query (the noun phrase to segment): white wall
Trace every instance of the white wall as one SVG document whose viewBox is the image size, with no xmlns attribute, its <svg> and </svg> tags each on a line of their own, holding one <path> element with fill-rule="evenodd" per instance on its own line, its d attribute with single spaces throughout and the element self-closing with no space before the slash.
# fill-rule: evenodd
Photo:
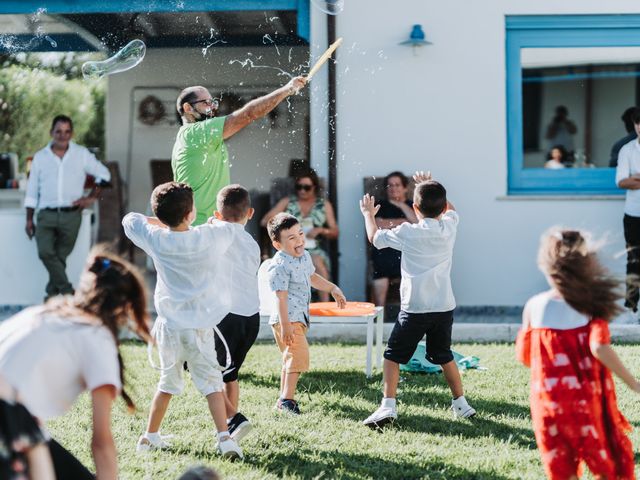
<svg viewBox="0 0 640 480">
<path fill-rule="evenodd" d="M 547 227 L 557 224 L 586 228 L 598 235 L 607 235 L 609 240 L 602 253 L 613 269 L 621 275 L 624 269 L 624 255 L 613 256 L 623 251 L 622 226 L 622 200 L 581 199 L 577 200 L 501 200 L 507 190 L 505 67 L 505 14 L 532 14 L 637 13 L 637 3 L 631 0 L 603 2 L 594 0 L 532 1 L 494 0 L 490 2 L 404 0 L 391 8 L 388 2 L 350 0 L 337 18 L 338 35 L 344 37 L 344 44 L 338 52 L 338 108 L 340 249 L 341 285 L 349 298 L 361 299 L 364 291 L 365 251 L 364 231 L 357 203 L 362 191 L 362 176 L 383 175 L 392 170 L 430 169 L 446 187 L 461 216 L 461 221 L 453 268 L 454 288 L 459 305 L 522 305 L 530 295 L 544 288 L 544 280 L 534 264 L 539 236 Z M 414 57 L 411 48 L 397 45 L 407 38 L 413 23 L 421 23 L 432 45 L 425 47 Z"/>
<path fill-rule="evenodd" d="M 239 63 L 229 64 L 233 60 L 254 59 L 254 65 L 273 66 L 294 74 L 296 68 L 308 62 L 309 47 L 251 47 L 241 48 L 212 46 L 204 55 L 200 48 L 178 49 L 149 49 L 142 63 L 130 71 L 109 77 L 108 83 L 106 132 L 107 160 L 121 162 L 121 173 L 127 177 L 127 163 L 131 152 L 129 209 L 146 212 L 151 191 L 149 159 L 169 159 L 178 126 L 169 125 L 148 127 L 139 125 L 132 116 L 132 91 L 141 87 L 173 87 L 176 92 L 189 85 L 203 85 L 211 88 L 211 93 L 216 96 L 215 89 L 234 91 L 243 88 L 259 88 L 269 92 L 290 80 L 275 69 L 242 67 Z M 305 117 L 309 115 L 309 101 L 308 92 L 292 99 L 292 126 L 287 128 L 270 129 L 267 121 L 256 122 L 227 141 L 232 181 L 265 191 L 269 189 L 270 179 L 275 176 L 286 176 L 290 158 L 304 158 L 307 139 L 305 132 Z"/>
</svg>

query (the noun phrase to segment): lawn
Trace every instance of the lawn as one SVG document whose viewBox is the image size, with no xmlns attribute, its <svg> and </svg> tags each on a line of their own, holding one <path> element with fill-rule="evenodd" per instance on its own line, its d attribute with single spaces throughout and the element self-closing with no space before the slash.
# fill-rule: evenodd
<svg viewBox="0 0 640 480">
<path fill-rule="evenodd" d="M 367 381 L 363 372 L 365 348 L 359 345 L 313 344 L 311 350 L 313 371 L 301 377 L 298 397 L 303 415 L 297 417 L 279 414 L 273 410 L 279 382 L 279 355 L 274 344 L 258 344 L 251 350 L 241 374 L 241 409 L 251 420 L 255 429 L 242 443 L 245 459 L 236 463 L 216 457 L 212 422 L 204 401 L 189 381 L 182 396 L 173 399 L 162 432 L 175 435 L 171 450 L 142 455 L 135 454 L 135 445 L 146 424 L 146 414 L 159 374 L 148 365 L 145 346 L 130 342 L 123 347 L 131 394 L 139 409 L 134 415 L 128 414 L 122 401 L 118 401 L 114 411 L 113 430 L 119 453 L 120 479 L 174 479 L 190 465 L 206 464 L 215 468 L 226 478 L 249 479 L 277 478 L 296 479 L 370 479 L 540 479 L 544 477 L 530 424 L 528 404 L 528 371 L 515 361 L 513 345 L 459 345 L 453 348 L 462 353 L 479 356 L 487 370 L 464 372 L 463 379 L 468 400 L 478 411 L 478 416 L 469 420 L 454 420 L 449 410 L 450 394 L 441 375 L 403 374 L 399 392 L 399 419 L 395 426 L 380 433 L 364 427 L 360 422 L 379 405 L 381 374 Z M 52 436 L 91 466 L 89 397 L 83 396 L 77 406 L 64 417 L 49 424 Z M 636 449 L 640 444 L 640 413 L 635 395 L 618 382 L 619 405 L 635 428 L 631 436 Z M 633 367 L 640 364 L 640 349 L 636 346 L 620 346 L 618 350 L 626 364 Z"/>
</svg>

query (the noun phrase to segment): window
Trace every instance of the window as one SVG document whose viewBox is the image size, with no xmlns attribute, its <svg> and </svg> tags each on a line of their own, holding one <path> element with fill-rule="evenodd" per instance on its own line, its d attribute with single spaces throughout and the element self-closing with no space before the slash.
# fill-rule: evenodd
<svg viewBox="0 0 640 480">
<path fill-rule="evenodd" d="M 623 194 L 615 185 L 615 148 L 636 137 L 621 118 L 626 110 L 640 103 L 640 15 L 584 15 L 580 16 L 508 16 L 506 22 L 508 164 L 508 194 L 567 194 L 572 195 Z"/>
</svg>

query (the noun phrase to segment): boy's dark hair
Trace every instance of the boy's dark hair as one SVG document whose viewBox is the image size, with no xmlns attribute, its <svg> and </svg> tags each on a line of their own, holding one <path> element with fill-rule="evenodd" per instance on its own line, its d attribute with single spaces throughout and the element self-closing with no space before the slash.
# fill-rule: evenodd
<svg viewBox="0 0 640 480">
<path fill-rule="evenodd" d="M 191 187 L 185 183 L 167 182 L 156 187 L 153 191 L 151 199 L 151 204 L 153 212 L 161 222 L 170 227 L 175 227 L 181 223 L 193 208 L 193 191 Z"/>
<path fill-rule="evenodd" d="M 243 220 L 251 207 L 251 203 L 249 193 L 244 187 L 238 184 L 233 184 L 225 187 L 220 190 L 217 196 L 217 209 L 222 215 L 225 220 L 233 222 L 237 222 Z"/>
<path fill-rule="evenodd" d="M 204 466 L 196 466 L 191 468 L 185 472 L 180 476 L 178 480 L 219 480 L 220 476 L 212 469 L 208 467 Z"/>
<path fill-rule="evenodd" d="M 433 180 L 428 180 L 417 185 L 414 191 L 414 196 L 413 200 L 414 204 L 423 215 L 428 218 L 436 218 L 444 211 L 447 204 L 446 191 L 444 187 L 438 182 Z"/>
<path fill-rule="evenodd" d="M 271 218 L 267 224 L 267 228 L 269 236 L 272 241 L 280 241 L 280 236 L 282 231 L 286 230 L 291 228 L 299 223 L 298 219 L 294 216 L 287 213 L 279 213 Z"/>
<path fill-rule="evenodd" d="M 65 115 L 56 115 L 52 121 L 51 127 L 50 131 L 53 131 L 55 127 L 58 122 L 68 123 L 70 127 L 71 131 L 73 131 L 73 122 L 71 118 L 69 116 Z"/>
<path fill-rule="evenodd" d="M 635 124 L 639 124 L 640 122 L 640 108 L 637 108 L 636 106 L 631 114 L 631 119 L 634 125 Z"/>
</svg>

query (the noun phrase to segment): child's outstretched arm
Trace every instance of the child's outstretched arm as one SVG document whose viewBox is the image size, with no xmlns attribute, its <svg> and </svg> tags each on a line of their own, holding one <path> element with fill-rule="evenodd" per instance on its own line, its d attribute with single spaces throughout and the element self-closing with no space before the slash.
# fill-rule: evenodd
<svg viewBox="0 0 640 480">
<path fill-rule="evenodd" d="M 281 332 L 281 336 L 286 345 L 290 345 L 293 341 L 293 328 L 288 317 L 288 291 L 284 290 L 276 290 L 276 294 L 279 322 Z"/>
<path fill-rule="evenodd" d="M 380 209 L 380 205 L 375 206 L 375 197 L 368 194 L 365 194 L 359 203 L 361 212 L 363 215 L 365 222 L 365 226 L 369 242 L 373 243 L 373 239 L 375 235 L 378 230 L 378 227 L 375 221 L 375 216 Z"/>
<path fill-rule="evenodd" d="M 632 374 L 626 368 L 610 344 L 604 344 L 597 342 L 590 342 L 590 349 L 595 358 L 597 359 L 606 367 L 627 384 L 630 389 L 640 394 L 640 384 Z"/>
<path fill-rule="evenodd" d="M 346 308 L 346 298 L 341 290 L 338 286 L 316 273 L 313 273 L 310 278 L 311 286 L 318 290 L 330 293 L 336 302 L 339 308 Z"/>
</svg>

